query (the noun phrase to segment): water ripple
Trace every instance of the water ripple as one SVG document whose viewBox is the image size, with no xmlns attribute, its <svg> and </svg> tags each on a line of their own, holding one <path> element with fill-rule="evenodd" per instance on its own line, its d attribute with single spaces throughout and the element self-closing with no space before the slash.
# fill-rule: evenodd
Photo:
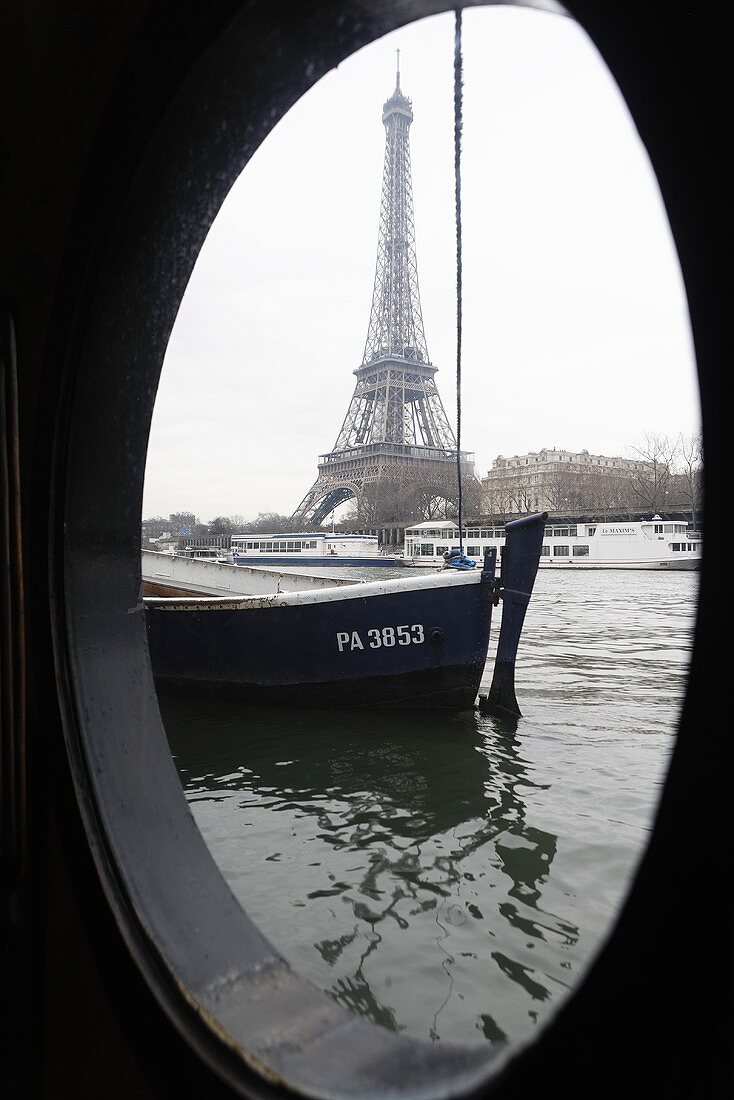
<svg viewBox="0 0 734 1100">
<path fill-rule="evenodd" d="M 597 949 L 623 899 L 649 830 L 676 728 L 692 639 L 698 577 L 692 574 L 591 573 L 539 575 L 518 658 L 518 694 L 525 717 L 514 728 L 480 714 L 309 712 L 163 699 L 162 712 L 184 788 L 202 833 L 233 889 L 281 952 L 304 974 L 347 1008 L 389 1028 L 432 1039 L 497 1044 L 527 1036 L 579 977 Z M 490 687 L 491 660 L 482 689 Z"/>
</svg>

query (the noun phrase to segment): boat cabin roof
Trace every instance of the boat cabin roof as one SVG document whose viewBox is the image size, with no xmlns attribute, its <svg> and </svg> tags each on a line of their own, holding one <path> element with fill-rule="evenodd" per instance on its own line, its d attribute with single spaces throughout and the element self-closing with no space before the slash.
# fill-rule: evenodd
<svg viewBox="0 0 734 1100">
<path fill-rule="evenodd" d="M 453 521 L 449 520 L 437 521 L 425 521 L 406 528 L 406 531 L 420 531 L 429 529 L 434 530 L 440 530 L 445 531 L 454 530 L 458 531 L 458 525 Z"/>
<path fill-rule="evenodd" d="M 377 536 L 371 535 L 350 534 L 338 532 L 310 531 L 306 532 L 266 533 L 249 534 L 232 536 L 232 542 L 253 541 L 291 540 L 316 539 L 344 540 L 377 541 Z"/>
</svg>

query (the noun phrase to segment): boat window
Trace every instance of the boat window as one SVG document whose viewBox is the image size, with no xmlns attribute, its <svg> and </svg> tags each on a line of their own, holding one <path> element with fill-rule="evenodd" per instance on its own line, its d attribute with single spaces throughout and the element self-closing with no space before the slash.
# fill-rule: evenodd
<svg viewBox="0 0 734 1100">
<path fill-rule="evenodd" d="M 594 526 L 589 526 L 591 527 L 587 528 L 587 533 L 589 537 L 593 537 L 596 533 L 596 527 Z"/>
<path fill-rule="evenodd" d="M 570 556 L 570 547 L 567 545 L 554 545 L 553 550 L 553 555 L 558 557 L 563 556 Z"/>
<path fill-rule="evenodd" d="M 550 549 L 549 545 L 544 544 L 541 549 L 541 556 L 545 557 L 550 556 Z"/>
<path fill-rule="evenodd" d="M 581 545 L 582 546 L 576 545 L 573 548 L 573 556 L 580 557 L 589 556 L 589 547 Z"/>
<path fill-rule="evenodd" d="M 470 556 L 474 556 L 479 557 L 481 554 L 481 550 L 480 546 L 475 545 L 467 546 L 467 554 Z"/>
</svg>

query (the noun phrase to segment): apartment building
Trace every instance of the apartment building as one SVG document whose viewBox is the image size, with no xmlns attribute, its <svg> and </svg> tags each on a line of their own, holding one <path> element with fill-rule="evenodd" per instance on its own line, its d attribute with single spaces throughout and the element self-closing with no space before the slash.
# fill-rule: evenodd
<svg viewBox="0 0 734 1100">
<path fill-rule="evenodd" d="M 482 513 L 488 515 L 502 515 L 544 510 L 557 513 L 595 509 L 623 509 L 629 506 L 635 482 L 644 477 L 648 465 L 641 460 L 592 454 L 585 450 L 578 452 L 546 448 L 540 451 L 510 457 L 498 456 L 485 477 L 481 479 L 482 491 Z"/>
</svg>

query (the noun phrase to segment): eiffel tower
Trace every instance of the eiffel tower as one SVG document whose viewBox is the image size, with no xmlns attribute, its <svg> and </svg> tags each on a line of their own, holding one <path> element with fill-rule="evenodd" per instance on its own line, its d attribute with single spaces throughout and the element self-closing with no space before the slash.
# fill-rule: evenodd
<svg viewBox="0 0 734 1100">
<path fill-rule="evenodd" d="M 425 337 L 419 293 L 415 240 L 409 139 L 409 130 L 413 117 L 411 100 L 400 90 L 399 50 L 395 90 L 383 107 L 382 120 L 386 130 L 386 140 L 376 268 L 372 305 L 362 364 L 354 372 L 357 382 L 347 413 L 332 451 L 320 456 L 317 478 L 291 517 L 294 523 L 317 526 L 340 504 L 353 497 L 360 503 L 367 490 L 378 498 L 390 488 L 412 487 L 454 503 L 458 498 L 456 439 L 448 420 L 434 378 L 437 368 L 431 364 Z M 473 455 L 461 451 L 462 482 L 475 482 Z"/>
</svg>

